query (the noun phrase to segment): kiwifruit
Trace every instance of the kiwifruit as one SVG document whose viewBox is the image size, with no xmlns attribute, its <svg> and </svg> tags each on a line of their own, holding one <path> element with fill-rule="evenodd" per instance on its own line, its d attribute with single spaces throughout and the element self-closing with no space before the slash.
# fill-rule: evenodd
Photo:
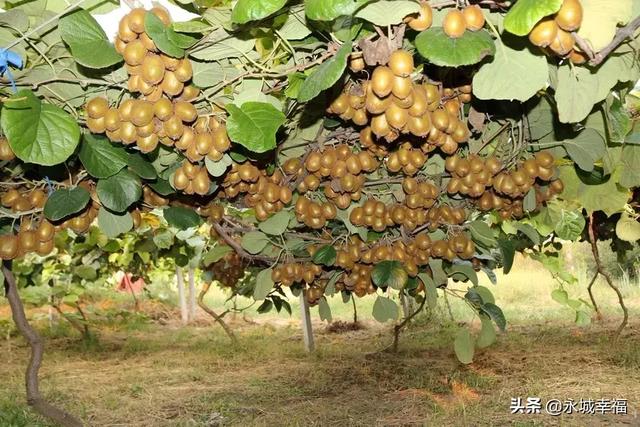
<svg viewBox="0 0 640 427">
<path fill-rule="evenodd" d="M 173 117 L 173 105 L 171 101 L 166 98 L 162 98 L 154 103 L 154 113 L 155 117 L 156 117 L 162 121 L 165 121 Z"/>
<path fill-rule="evenodd" d="M 424 136 L 428 135 L 431 129 L 431 124 L 430 119 L 428 114 L 423 115 L 425 116 L 419 117 L 409 117 L 407 122 L 407 126 L 410 133 L 416 136 L 424 137 Z"/>
<path fill-rule="evenodd" d="M 28 195 L 28 199 L 31 205 L 35 208 L 43 208 L 47 200 L 47 196 L 43 190 L 39 189 L 35 189 Z"/>
<path fill-rule="evenodd" d="M 378 137 L 384 137 L 388 135 L 391 131 L 390 125 L 387 121 L 385 114 L 382 114 L 372 117 L 371 122 L 371 129 L 374 134 Z"/>
<path fill-rule="evenodd" d="M 163 92 L 172 97 L 179 95 L 183 91 L 184 87 L 184 83 L 178 80 L 174 72 L 170 71 L 165 71 L 163 79 L 161 83 L 161 87 Z"/>
<path fill-rule="evenodd" d="M 115 50 L 120 54 L 122 55 L 127 44 L 126 42 L 119 38 L 121 37 L 117 36 L 114 42 L 114 44 Z"/>
<path fill-rule="evenodd" d="M 489 156 L 485 161 L 485 166 L 488 171 L 493 175 L 495 175 L 502 169 L 502 165 L 500 161 L 497 157 L 493 156 Z"/>
<path fill-rule="evenodd" d="M 398 129 L 402 129 L 406 124 L 409 117 L 407 109 L 403 109 L 392 103 L 386 111 L 385 114 L 388 125 L 394 128 Z"/>
<path fill-rule="evenodd" d="M 40 242 L 44 242 L 53 239 L 55 232 L 55 228 L 48 220 L 43 219 L 36 230 L 36 236 Z"/>
<path fill-rule="evenodd" d="M 577 30 L 581 25 L 583 17 L 583 9 L 579 0 L 564 0 L 560 9 L 555 16 L 555 21 L 560 28 L 566 31 L 571 32 Z"/>
<path fill-rule="evenodd" d="M 136 126 L 143 126 L 149 124 L 153 120 L 154 114 L 154 110 L 152 102 L 142 101 L 137 101 L 131 111 L 130 121 Z"/>
<path fill-rule="evenodd" d="M 572 63 L 576 65 L 580 65 L 586 63 L 589 59 L 589 58 L 585 53 L 577 51 L 575 49 L 571 51 L 569 55 L 569 59 Z"/>
<path fill-rule="evenodd" d="M 106 128 L 104 117 L 97 118 L 97 119 L 92 118 L 88 117 L 86 121 L 87 126 L 92 133 L 97 133 L 97 134 L 105 132 Z"/>
<path fill-rule="evenodd" d="M 164 76 L 165 72 L 165 68 L 163 63 L 161 59 L 158 55 L 152 54 L 148 54 L 144 59 L 142 63 L 142 71 L 141 75 L 144 80 L 149 84 L 155 85 L 161 82 Z"/>
<path fill-rule="evenodd" d="M 104 116 L 105 124 L 105 128 L 110 131 L 114 131 L 120 128 L 120 119 L 118 110 L 114 108 L 107 110 Z"/>
<path fill-rule="evenodd" d="M 365 69 L 366 65 L 364 60 L 362 56 L 358 56 L 360 57 L 353 57 L 350 59 L 349 66 L 350 70 L 355 73 L 359 72 Z"/>
<path fill-rule="evenodd" d="M 182 190 L 186 189 L 186 188 L 190 182 L 190 180 L 183 169 L 182 168 L 178 168 L 174 173 L 173 182 L 174 187 L 178 190 Z"/>
<path fill-rule="evenodd" d="M 125 61 L 128 65 L 135 66 L 141 65 L 146 56 L 148 52 L 140 40 L 135 40 L 129 43 L 128 43 L 124 50 L 123 56 Z"/>
<path fill-rule="evenodd" d="M 454 154 L 457 151 L 458 147 L 458 143 L 449 135 L 444 135 L 442 145 L 440 145 L 440 150 L 444 153 L 450 155 Z"/>
<path fill-rule="evenodd" d="M 131 30 L 129 23 L 129 17 L 125 16 L 120 20 L 119 25 L 118 34 L 119 38 L 125 42 L 130 42 L 134 40 L 138 37 L 138 34 Z"/>
<path fill-rule="evenodd" d="M 385 112 L 387 108 L 391 105 L 393 99 L 389 96 L 381 98 L 371 92 L 366 98 L 365 106 L 367 111 L 372 114 L 381 114 Z"/>
<path fill-rule="evenodd" d="M 453 177 L 453 179 L 452 177 L 447 185 L 447 192 L 451 194 L 455 194 L 459 192 L 461 188 L 461 181 L 459 178 Z"/>
<path fill-rule="evenodd" d="M 188 58 L 184 58 L 180 60 L 180 61 L 177 67 L 174 72 L 177 79 L 182 82 L 185 82 L 191 79 L 193 75 L 193 72 L 191 62 Z"/>
<path fill-rule="evenodd" d="M 575 44 L 575 40 L 571 34 L 559 28 L 555 38 L 549 47 L 552 50 L 557 54 L 561 56 L 567 55 L 568 53 L 572 51 Z"/>
<path fill-rule="evenodd" d="M 408 109 L 409 114 L 414 117 L 420 117 L 424 115 L 428 110 L 428 104 L 425 89 L 421 86 L 415 85 L 413 88 L 412 99 L 413 97 L 413 103 Z"/>
<path fill-rule="evenodd" d="M 550 168 L 552 167 L 554 163 L 554 159 L 552 155 L 548 152 L 546 151 L 542 151 L 535 154 L 535 160 L 538 165 L 544 168 Z"/>
<path fill-rule="evenodd" d="M 403 49 L 399 49 L 392 53 L 389 59 L 388 65 L 392 72 L 397 76 L 402 77 L 409 77 L 414 70 L 414 62 L 413 55 Z"/>
<path fill-rule="evenodd" d="M 444 108 L 451 116 L 458 117 L 460 112 L 460 102 L 455 98 L 446 101 L 443 106 Z"/>
<path fill-rule="evenodd" d="M 9 260 L 13 259 L 17 256 L 19 248 L 18 237 L 12 234 L 7 234 L 3 235 L 0 235 L 0 258 L 4 260 Z"/>
<path fill-rule="evenodd" d="M 0 138 L 0 160 L 5 161 L 9 161 L 14 159 L 15 158 L 15 154 L 11 148 L 7 139 L 5 138 Z"/>
<path fill-rule="evenodd" d="M 549 187 L 555 194 L 559 194 L 563 192 L 564 190 L 564 183 L 559 179 L 557 179 L 551 182 Z"/>
<path fill-rule="evenodd" d="M 151 134 L 145 137 L 138 137 L 136 141 L 137 145 L 142 153 L 149 153 L 156 149 L 158 145 L 159 140 L 157 134 Z"/>
<path fill-rule="evenodd" d="M 451 38 L 457 38 L 462 37 L 466 30 L 466 26 L 465 19 L 463 14 L 460 10 L 456 9 L 451 9 L 447 14 L 444 19 L 442 26 L 445 33 Z"/>
<path fill-rule="evenodd" d="M 146 12 L 146 10 L 142 8 L 134 8 L 128 15 L 129 26 L 131 30 L 137 33 L 141 33 L 145 32 L 145 28 L 144 24 Z"/>
<path fill-rule="evenodd" d="M 410 96 L 413 90 L 413 83 L 410 77 L 406 77 L 394 76 L 392 87 L 392 92 L 395 97 L 402 99 L 406 98 Z"/>
<path fill-rule="evenodd" d="M 394 85 L 394 80 L 395 76 L 391 69 L 385 66 L 377 66 L 372 75 L 371 82 L 371 89 L 378 97 L 383 98 L 390 94 Z"/>
<path fill-rule="evenodd" d="M 483 28 L 485 24 L 485 18 L 481 9 L 478 5 L 473 5 L 465 8 L 462 12 L 465 20 L 466 28 L 471 31 L 477 31 Z"/>
<path fill-rule="evenodd" d="M 184 132 L 184 126 L 182 122 L 178 117 L 174 115 L 169 119 L 163 122 L 163 129 L 167 137 L 172 138 L 170 139 L 174 140 L 180 139 Z M 206 153 L 200 153 L 205 155 Z M 197 136 L 196 139 L 197 142 Z"/>
<path fill-rule="evenodd" d="M 511 177 L 516 185 L 521 186 L 526 185 L 524 184 L 528 181 L 528 177 L 527 175 L 524 171 L 520 170 L 515 170 L 517 171 L 512 172 Z"/>
<path fill-rule="evenodd" d="M 150 12 L 152 13 L 162 21 L 165 26 L 167 26 L 171 24 L 171 18 L 169 12 L 164 7 L 160 6 L 157 6 L 152 8 Z"/>
<path fill-rule="evenodd" d="M 107 99 L 101 97 L 97 97 L 92 99 L 86 104 L 85 109 L 87 113 L 90 118 L 97 119 L 103 117 L 109 109 L 109 105 Z"/>
<path fill-rule="evenodd" d="M 195 177 L 192 182 L 193 186 L 193 189 L 196 194 L 202 195 L 206 195 L 209 191 L 211 183 L 206 169 L 202 168 Z"/>
<path fill-rule="evenodd" d="M 364 108 L 366 99 L 365 96 L 362 96 L 351 94 L 347 96 L 349 104 L 353 109 L 358 110 Z"/>
<path fill-rule="evenodd" d="M 158 51 L 157 47 L 153 41 L 146 33 L 142 33 L 139 37 L 146 49 L 151 52 L 156 52 Z"/>
<path fill-rule="evenodd" d="M 35 232 L 31 230 L 27 230 L 25 231 L 21 231 L 18 235 L 19 246 L 22 251 L 26 252 L 30 252 L 35 250 L 39 242 L 37 236 Z"/>
<path fill-rule="evenodd" d="M 454 140 L 458 143 L 462 143 L 467 141 L 470 133 L 468 127 L 464 121 L 457 121 L 455 129 L 451 135 Z"/>
<path fill-rule="evenodd" d="M 219 127 L 213 131 L 213 146 L 217 151 L 221 152 L 225 152 L 230 148 L 231 142 L 229 138 L 225 127 Z"/>
<path fill-rule="evenodd" d="M 160 55 L 159 55 L 162 60 L 166 70 L 173 71 L 175 71 L 178 66 L 179 66 L 181 59 L 172 57 L 161 53 Z"/>
<path fill-rule="evenodd" d="M 421 6 L 420 10 L 417 16 L 413 16 L 413 15 L 406 19 L 408 26 L 414 30 L 419 31 L 423 31 L 431 27 L 432 23 L 433 15 L 431 6 L 427 2 L 423 2 Z"/>
<path fill-rule="evenodd" d="M 12 207 L 15 203 L 21 196 L 19 192 L 16 189 L 12 188 L 3 193 L 1 198 L 0 201 L 4 207 Z"/>
<path fill-rule="evenodd" d="M 357 125 L 358 126 L 364 126 L 368 124 L 368 117 L 365 109 L 358 109 L 360 110 L 355 110 L 352 119 L 353 123 Z"/>
<path fill-rule="evenodd" d="M 52 239 L 51 239 L 47 241 L 40 241 L 37 246 L 36 251 L 40 256 L 45 256 L 52 252 L 54 248 L 55 244 L 54 240 Z"/>
<path fill-rule="evenodd" d="M 346 93 L 342 93 L 331 103 L 330 108 L 331 112 L 335 114 L 340 115 L 346 112 L 350 105 L 349 101 L 349 97 Z"/>
<path fill-rule="evenodd" d="M 125 144 L 130 144 L 136 141 L 137 137 L 137 129 L 135 125 L 131 122 L 122 122 L 120 128 L 120 137 Z"/>
<path fill-rule="evenodd" d="M 538 175 L 541 180 L 545 181 L 549 181 L 554 175 L 554 170 L 550 168 L 546 168 L 541 166 L 540 165 Z"/>
<path fill-rule="evenodd" d="M 558 26 L 554 20 L 550 18 L 545 18 L 536 24 L 533 28 L 529 34 L 529 39 L 534 46 L 543 47 L 548 47 L 556 38 L 558 31 Z"/>
<path fill-rule="evenodd" d="M 449 127 L 450 119 L 450 115 L 443 109 L 438 109 L 431 114 L 431 119 L 433 126 L 442 131 L 444 131 Z"/>
<path fill-rule="evenodd" d="M 177 101 L 174 105 L 174 112 L 176 116 L 177 116 L 184 122 L 190 123 L 196 120 L 198 114 L 196 109 L 191 103 L 184 101 Z"/>
</svg>

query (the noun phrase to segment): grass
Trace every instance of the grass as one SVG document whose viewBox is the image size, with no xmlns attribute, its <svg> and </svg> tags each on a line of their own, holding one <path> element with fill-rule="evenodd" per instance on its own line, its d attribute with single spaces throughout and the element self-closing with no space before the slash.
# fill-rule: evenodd
<svg viewBox="0 0 640 427">
<path fill-rule="evenodd" d="M 594 287 L 606 320 L 581 328 L 574 325 L 572 311 L 557 304 L 548 295 L 556 286 L 547 274 L 521 259 L 511 275 L 498 277 L 498 285 L 482 284 L 491 288 L 509 320 L 508 330 L 493 347 L 477 352 L 473 365 L 463 366 L 456 362 L 451 345 L 458 325 L 474 319 L 463 303 L 450 299 L 455 320 L 451 322 L 445 310 L 418 319 L 401 339 L 401 351 L 397 354 L 378 352 L 390 343 L 390 325 L 378 325 L 369 319 L 373 298 L 358 300 L 358 309 L 366 329 L 334 334 L 315 319 L 316 352 L 310 356 L 303 351 L 296 305 L 293 316 L 283 315 L 250 316 L 260 324 L 250 325 L 239 316 L 228 320 L 240 336 L 236 346 L 204 315 L 192 326 L 181 328 L 174 319 L 164 325 L 132 319 L 136 326 L 114 322 L 99 327 L 97 339 L 87 344 L 78 340 L 79 334 L 61 322 L 50 329 L 45 322 L 36 322 L 48 339 L 41 388 L 48 398 L 77 415 L 91 426 L 301 426 L 445 426 L 640 425 L 640 337 L 639 328 L 640 292 L 632 285 L 625 285 L 624 292 L 631 311 L 631 323 L 617 347 L 609 339 L 620 317 L 613 292 L 600 282 Z M 23 339 L 12 337 L 1 343 L 3 362 L 0 366 L 0 426 L 50 426 L 24 406 L 23 373 L 28 350 Z M 542 415 L 510 415 L 510 397 L 540 396 L 544 399 L 627 398 L 631 414 L 626 416 L 565 416 L 558 418 Z M 349 320 L 352 315 L 351 305 L 331 300 L 334 318 Z M 221 291 L 211 292 L 208 302 L 220 309 L 225 297 Z M 584 282 L 568 291 L 573 298 L 586 297 Z"/>
</svg>

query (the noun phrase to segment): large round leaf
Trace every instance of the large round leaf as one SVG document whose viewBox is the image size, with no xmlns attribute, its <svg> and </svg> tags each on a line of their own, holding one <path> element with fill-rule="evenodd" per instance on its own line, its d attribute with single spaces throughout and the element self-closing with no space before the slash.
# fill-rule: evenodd
<svg viewBox="0 0 640 427">
<path fill-rule="evenodd" d="M 326 61 L 316 68 L 312 74 L 302 82 L 296 98 L 301 102 L 306 102 L 311 100 L 318 96 L 323 91 L 333 86 L 340 78 L 343 74 L 347 64 L 347 59 L 352 50 L 351 43 L 345 43 L 339 50 L 334 57 Z"/>
<path fill-rule="evenodd" d="M 85 133 L 79 154 L 80 159 L 90 175 L 96 178 L 107 178 L 117 173 L 127 165 L 127 159 L 128 155 L 122 146 L 116 146 L 109 142 L 105 137 Z"/>
<path fill-rule="evenodd" d="M 184 207 L 177 206 L 168 208 L 163 211 L 164 217 L 168 224 L 182 230 L 186 230 L 186 229 L 199 226 L 202 221 L 201 217 L 192 209 Z"/>
<path fill-rule="evenodd" d="M 305 0 L 304 4 L 307 17 L 312 20 L 325 21 L 333 20 L 344 15 L 352 15 L 358 8 L 373 0 Z"/>
<path fill-rule="evenodd" d="M 122 214 L 115 214 L 102 207 L 98 214 L 98 225 L 101 231 L 104 232 L 107 237 L 112 238 L 116 237 L 131 230 L 133 226 L 133 220 L 129 212 L 125 212 Z"/>
<path fill-rule="evenodd" d="M 279 10 L 286 4 L 287 0 L 239 0 L 234 7 L 232 13 L 232 22 L 240 24 L 244 24 L 251 21 L 259 20 L 265 18 Z"/>
<path fill-rule="evenodd" d="M 25 162 L 49 166 L 58 164 L 64 161 L 73 153 L 77 146 L 80 138 L 80 130 L 76 121 L 71 116 L 61 109 L 53 105 L 44 103 L 29 90 L 21 90 L 3 103 L 1 122 L 3 131 L 7 138 L 12 149 L 18 158 Z"/>
<path fill-rule="evenodd" d="M 504 22 L 504 26 L 506 30 L 514 34 L 521 36 L 527 35 L 535 25 L 538 22 L 544 17 L 557 12 L 561 6 L 564 0 L 519 0 L 509 11 L 505 17 Z"/>
<path fill-rule="evenodd" d="M 269 103 L 255 102 L 245 102 L 240 108 L 232 104 L 227 104 L 227 110 L 230 114 L 227 123 L 227 128 L 230 139 L 254 152 L 259 153 L 265 152 L 276 148 L 276 132 L 285 121 L 286 118 L 284 114 Z"/>
<path fill-rule="evenodd" d="M 96 190 L 101 203 L 109 209 L 115 212 L 124 212 L 127 208 L 140 199 L 142 192 L 141 184 L 139 178 L 127 170 L 122 170 L 117 174 L 103 180 L 98 181 Z"/>
<path fill-rule="evenodd" d="M 44 214 L 46 218 L 52 221 L 57 221 L 79 212 L 86 207 L 90 199 L 90 194 L 85 188 L 79 187 L 69 189 L 65 188 L 54 191 L 48 198 L 44 208 Z"/>
<path fill-rule="evenodd" d="M 493 39 L 487 31 L 483 30 L 475 32 L 467 31 L 461 38 L 451 38 L 445 34 L 441 27 L 433 27 L 419 34 L 416 38 L 415 43 L 419 53 L 430 62 L 436 65 L 441 66 L 455 67 L 476 64 L 486 57 L 495 54 L 495 45 Z"/>
</svg>

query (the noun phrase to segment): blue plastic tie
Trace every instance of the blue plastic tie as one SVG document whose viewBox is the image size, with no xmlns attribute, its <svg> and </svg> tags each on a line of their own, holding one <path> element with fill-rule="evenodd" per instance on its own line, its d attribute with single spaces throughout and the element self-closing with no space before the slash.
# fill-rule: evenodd
<svg viewBox="0 0 640 427">
<path fill-rule="evenodd" d="M 48 196 L 52 196 L 51 195 L 54 191 L 53 185 L 52 184 L 48 176 L 45 176 L 45 179 L 48 190 Z"/>
<path fill-rule="evenodd" d="M 17 90 L 14 78 L 10 70 L 10 66 L 15 68 L 22 69 L 23 63 L 21 56 L 17 53 L 10 50 L 4 49 L 0 49 L 0 76 L 4 76 L 6 74 L 11 84 L 14 94 Z"/>
</svg>

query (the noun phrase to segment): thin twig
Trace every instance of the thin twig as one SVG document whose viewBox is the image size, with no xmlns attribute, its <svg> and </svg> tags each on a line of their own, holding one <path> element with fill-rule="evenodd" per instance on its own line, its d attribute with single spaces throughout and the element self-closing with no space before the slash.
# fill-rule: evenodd
<svg viewBox="0 0 640 427">
<path fill-rule="evenodd" d="M 211 285 L 210 283 L 204 283 L 204 284 L 198 296 L 197 301 L 199 307 L 212 317 L 213 317 L 216 322 L 220 324 L 233 343 L 237 343 L 237 338 L 234 333 L 224 320 L 223 321 L 223 317 L 228 312 L 226 311 L 219 315 L 206 305 L 204 301 L 205 296 L 209 290 Z"/>
<path fill-rule="evenodd" d="M 627 25 L 619 29 L 618 30 L 615 37 L 606 47 L 595 54 L 593 59 L 590 61 L 590 65 L 595 66 L 600 64 L 620 45 L 628 38 L 633 36 L 638 28 L 640 28 L 640 16 L 637 17 Z"/>
</svg>

